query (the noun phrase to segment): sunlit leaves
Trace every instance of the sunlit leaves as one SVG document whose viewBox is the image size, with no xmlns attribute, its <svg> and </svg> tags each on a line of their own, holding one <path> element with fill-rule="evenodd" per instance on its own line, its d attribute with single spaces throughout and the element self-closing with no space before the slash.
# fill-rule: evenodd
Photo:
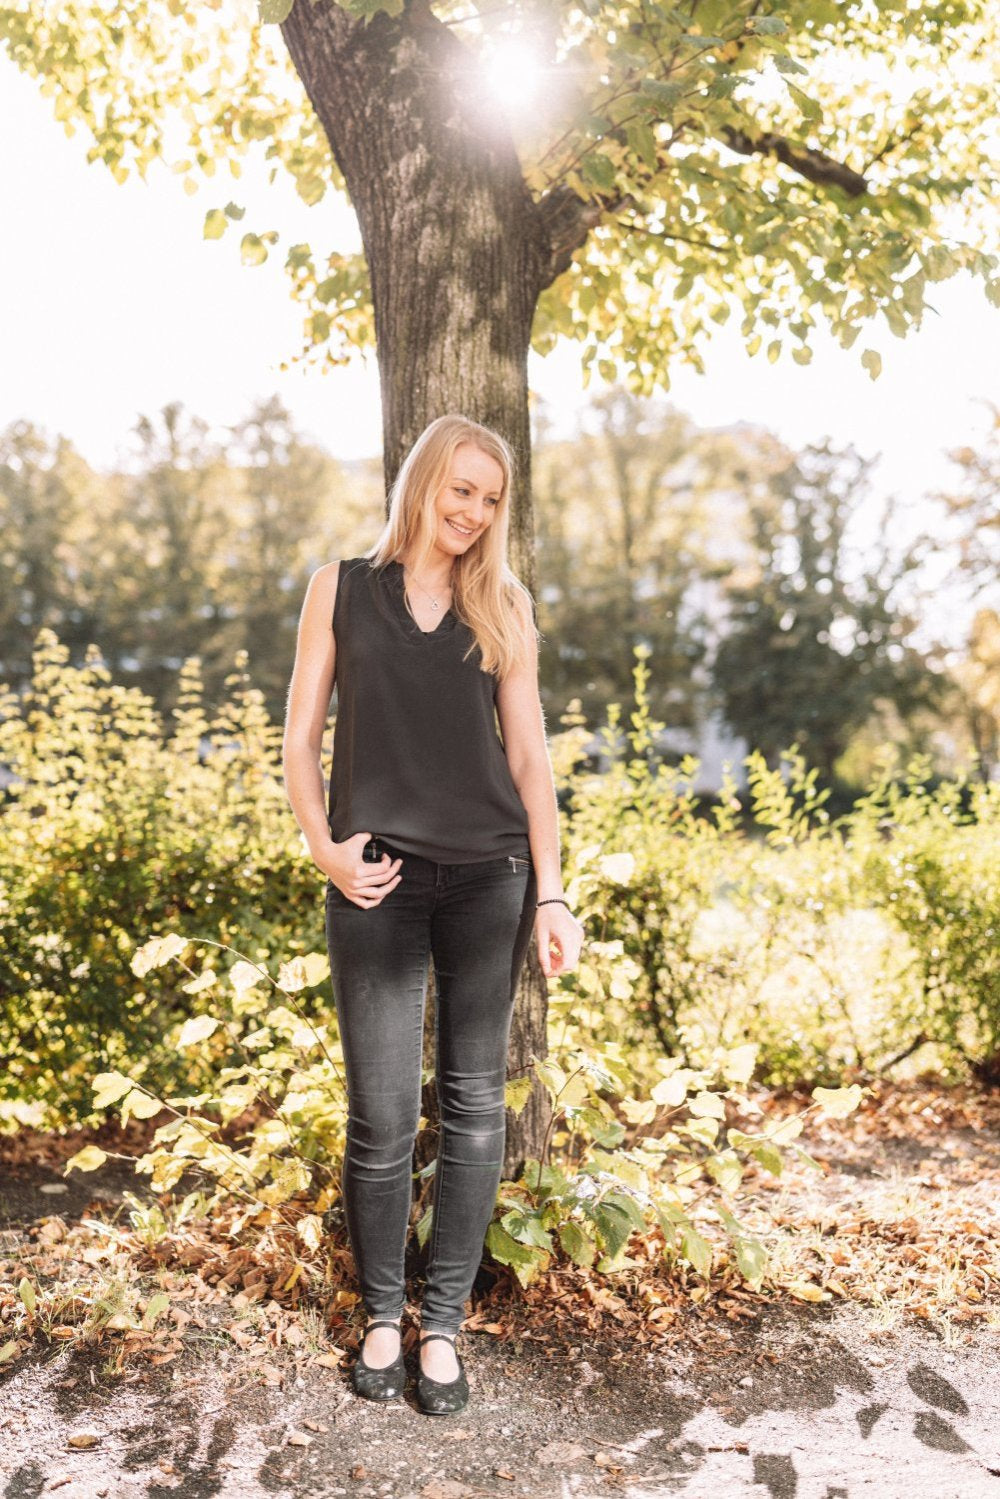
<svg viewBox="0 0 1000 1499">
<path fill-rule="evenodd" d="M 996 91 L 988 60 L 996 54 L 996 14 L 972 0 L 948 7 L 849 7 L 818 0 L 783 5 L 779 16 L 754 14 L 728 0 L 692 11 L 654 2 L 631 26 L 614 26 L 596 0 L 555 16 L 551 87 L 516 142 L 529 191 L 537 198 L 561 183 L 601 209 L 599 225 L 562 279 L 542 293 L 532 327 L 538 353 L 566 335 L 582 343 L 584 372 L 622 370 L 637 393 L 668 385 L 670 365 L 681 358 L 698 368 L 719 313 L 721 291 L 734 296 L 769 350 L 806 364 L 813 326 L 798 342 L 767 339 L 768 331 L 814 307 L 846 349 L 856 323 L 882 314 L 900 337 L 918 324 L 924 303 L 920 285 L 897 307 L 892 291 L 913 255 L 940 252 L 931 281 L 964 267 L 991 281 L 997 268 L 966 246 L 945 244 L 945 207 L 954 206 L 980 227 L 992 219 L 998 175 L 984 139 Z M 312 204 L 344 182 L 280 37 L 290 0 L 260 0 L 260 9 L 172 5 L 139 12 L 123 30 L 105 8 L 77 0 L 54 22 L 43 6 L 5 13 L 0 34 L 16 63 L 38 76 L 67 130 L 82 122 L 94 136 L 90 153 L 120 181 L 162 159 L 182 174 L 186 192 L 225 165 L 235 176 L 252 148 L 291 175 L 302 201 Z M 306 275 L 288 259 L 293 295 L 304 305 L 301 357 L 333 365 L 374 344 L 370 286 L 363 254 L 321 261 Z M 870 174 L 865 202 L 848 200 L 834 185 L 813 182 L 768 151 L 735 162 L 725 144 L 727 129 L 753 140 L 767 131 Z M 432 13 L 444 25 L 460 20 L 471 66 L 483 43 L 477 24 L 455 0 L 439 0 Z M 377 13 L 403 17 L 403 0 L 345 0 L 342 9 L 366 22 Z M 272 231 L 242 236 L 242 264 L 263 265 L 275 235 Z M 231 209 L 212 208 L 203 220 L 205 238 L 223 237 Z M 576 296 L 598 265 L 605 273 L 600 297 Z M 946 75 L 957 84 L 943 92 L 922 81 Z"/>
<path fill-rule="evenodd" d="M 859 1107 L 864 1095 L 862 1087 L 856 1083 L 844 1088 L 832 1089 L 818 1087 L 813 1090 L 812 1097 L 826 1116 L 835 1119 L 845 1117 Z"/>
<path fill-rule="evenodd" d="M 202 1014 L 188 1019 L 182 1026 L 177 1038 L 176 1045 L 182 1049 L 197 1045 L 213 1035 L 220 1023 L 217 1017 L 207 1014 Z"/>
<path fill-rule="evenodd" d="M 94 1097 L 93 1102 L 95 1109 L 104 1109 L 116 1103 L 130 1091 L 133 1086 L 132 1079 L 118 1072 L 99 1073 L 93 1080 Z"/>
<path fill-rule="evenodd" d="M 90 1171 L 98 1169 L 107 1161 L 107 1154 L 97 1146 L 90 1145 L 75 1153 L 66 1163 L 64 1170 L 64 1175 L 73 1170 Z"/>
<path fill-rule="evenodd" d="M 258 8 L 259 18 L 262 25 L 278 25 L 288 17 L 296 0 L 258 0 Z"/>
<path fill-rule="evenodd" d="M 133 973 L 140 977 L 180 956 L 188 946 L 188 940 L 176 934 L 168 934 L 161 937 L 155 937 L 150 939 L 135 951 L 130 964 Z"/>
</svg>

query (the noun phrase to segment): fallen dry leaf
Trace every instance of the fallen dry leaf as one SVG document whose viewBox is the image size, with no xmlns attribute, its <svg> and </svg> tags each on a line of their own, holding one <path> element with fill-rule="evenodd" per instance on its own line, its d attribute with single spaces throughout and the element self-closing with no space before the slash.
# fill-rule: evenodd
<svg viewBox="0 0 1000 1499">
<path fill-rule="evenodd" d="M 81 1450 L 93 1448 L 99 1443 L 99 1435 L 92 1433 L 85 1432 L 71 1435 L 67 1441 L 67 1445 L 72 1448 Z"/>
</svg>

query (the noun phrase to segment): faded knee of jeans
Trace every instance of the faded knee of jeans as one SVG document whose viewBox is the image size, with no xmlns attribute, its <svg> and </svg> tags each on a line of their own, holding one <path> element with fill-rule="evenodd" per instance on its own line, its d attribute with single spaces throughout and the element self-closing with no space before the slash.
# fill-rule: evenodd
<svg viewBox="0 0 1000 1499">
<path fill-rule="evenodd" d="M 392 1099 L 359 1101 L 351 1107 L 347 1127 L 348 1152 L 354 1165 L 371 1170 L 388 1171 L 410 1164 L 419 1116 L 408 1104 L 392 1106 Z"/>
<path fill-rule="evenodd" d="M 502 1159 L 505 1139 L 506 1117 L 502 1079 L 498 1082 L 496 1073 L 451 1080 L 440 1092 L 440 1120 L 449 1159 L 461 1159 L 471 1164 L 493 1164 Z"/>
</svg>

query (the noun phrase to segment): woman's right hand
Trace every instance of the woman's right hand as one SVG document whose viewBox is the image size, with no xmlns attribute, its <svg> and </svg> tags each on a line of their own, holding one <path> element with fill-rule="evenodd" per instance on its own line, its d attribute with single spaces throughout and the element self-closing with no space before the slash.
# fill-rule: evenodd
<svg viewBox="0 0 1000 1499">
<path fill-rule="evenodd" d="M 332 841 L 315 862 L 345 896 L 360 907 L 369 908 L 380 904 L 382 900 L 400 882 L 402 858 L 391 859 L 387 853 L 376 863 L 365 862 L 362 858 L 363 847 L 373 835 L 368 832 L 360 832 L 339 843 Z"/>
</svg>

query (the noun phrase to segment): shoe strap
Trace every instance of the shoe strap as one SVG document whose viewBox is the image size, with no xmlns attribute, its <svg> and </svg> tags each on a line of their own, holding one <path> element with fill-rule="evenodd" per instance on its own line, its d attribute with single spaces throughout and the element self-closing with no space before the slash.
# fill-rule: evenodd
<svg viewBox="0 0 1000 1499">
<path fill-rule="evenodd" d="M 371 1329 L 379 1327 L 391 1327 L 401 1333 L 401 1323 L 385 1319 L 380 1319 L 369 1322 L 364 1329 L 364 1337 Z"/>
<path fill-rule="evenodd" d="M 432 1339 L 437 1338 L 443 1339 L 452 1343 L 457 1334 L 446 1334 L 439 1332 L 431 1332 L 426 1334 L 422 1333 L 420 1339 L 421 1344 Z"/>
</svg>

